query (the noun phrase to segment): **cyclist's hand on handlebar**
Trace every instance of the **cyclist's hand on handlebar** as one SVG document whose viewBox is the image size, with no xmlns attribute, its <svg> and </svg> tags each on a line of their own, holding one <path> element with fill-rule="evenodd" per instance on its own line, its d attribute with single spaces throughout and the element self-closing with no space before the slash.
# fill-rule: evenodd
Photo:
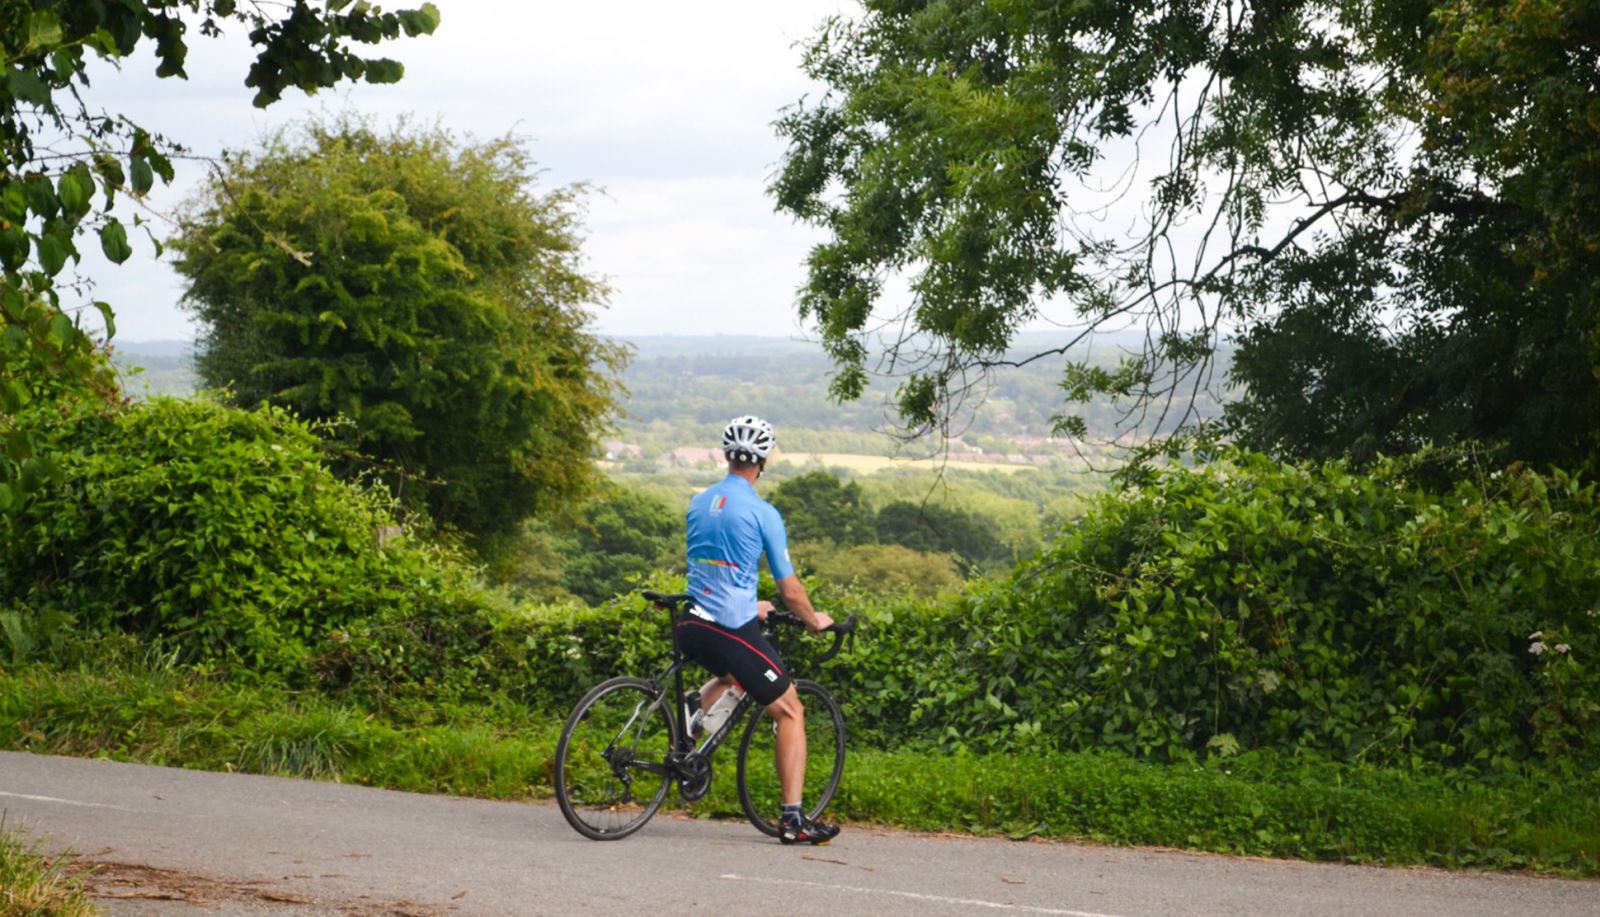
<svg viewBox="0 0 1600 917">
<path fill-rule="evenodd" d="M 769 613 L 775 610 L 775 606 L 772 602 L 764 600 L 758 600 L 757 605 L 757 613 L 760 620 L 765 621 Z"/>
<path fill-rule="evenodd" d="M 813 634 L 817 634 L 825 631 L 834 624 L 834 620 L 827 614 L 819 611 L 815 613 L 815 621 L 807 625 L 809 632 Z"/>
</svg>

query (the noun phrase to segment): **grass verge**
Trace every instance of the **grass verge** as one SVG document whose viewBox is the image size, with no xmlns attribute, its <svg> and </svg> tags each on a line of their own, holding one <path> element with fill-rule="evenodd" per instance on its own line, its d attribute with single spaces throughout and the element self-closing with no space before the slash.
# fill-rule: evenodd
<svg viewBox="0 0 1600 917">
<path fill-rule="evenodd" d="M 87 901 L 81 881 L 65 873 L 58 862 L 42 855 L 17 833 L 8 829 L 0 818 L 0 917 L 93 917 L 101 912 Z"/>
<path fill-rule="evenodd" d="M 961 831 L 1021 838 L 1039 836 L 1316 860 L 1534 870 L 1573 875 L 1600 875 L 1600 777 L 1526 774 L 1481 781 L 1459 774 L 1432 774 L 1243 755 L 1220 766 L 1146 764 L 1113 754 L 955 755 L 851 748 L 844 785 L 831 811 L 841 818 L 928 831 Z M 385 788 L 507 799 L 548 797 L 559 720 L 512 706 L 392 711 L 381 718 L 319 697 L 294 695 L 278 689 L 221 684 L 173 671 L 83 673 L 30 668 L 0 675 L 0 747 L 183 767 L 341 780 Z M 731 749 L 724 749 L 713 791 L 689 810 L 704 817 L 738 816 Z"/>
</svg>

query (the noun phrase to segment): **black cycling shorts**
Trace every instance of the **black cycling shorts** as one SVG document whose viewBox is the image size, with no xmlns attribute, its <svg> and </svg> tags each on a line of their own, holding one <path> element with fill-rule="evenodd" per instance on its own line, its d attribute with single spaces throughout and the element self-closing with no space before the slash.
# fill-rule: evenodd
<svg viewBox="0 0 1600 917">
<path fill-rule="evenodd" d="M 678 624 L 679 644 L 684 653 L 717 676 L 731 675 L 742 688 L 765 707 L 780 698 L 792 683 L 781 657 L 761 631 L 759 620 L 754 619 L 738 629 L 731 629 L 687 613 Z"/>
</svg>

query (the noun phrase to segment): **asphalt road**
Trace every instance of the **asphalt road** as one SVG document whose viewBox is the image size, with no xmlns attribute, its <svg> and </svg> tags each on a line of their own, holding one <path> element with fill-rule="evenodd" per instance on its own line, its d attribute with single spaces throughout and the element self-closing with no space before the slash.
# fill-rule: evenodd
<svg viewBox="0 0 1600 917">
<path fill-rule="evenodd" d="M 660 816 L 631 839 L 603 844 L 584 840 L 567 826 L 555 806 L 410 794 L 328 783 L 199 772 L 0 752 L 0 803 L 8 830 L 20 828 L 49 852 L 71 849 L 90 874 L 98 900 L 111 914 L 667 915 L 709 911 L 732 914 L 1067 915 L 1074 917 L 1154 917 L 1158 915 L 1600 915 L 1600 882 L 1245 859 L 1154 850 L 927 836 L 849 827 L 833 845 L 787 849 L 742 824 Z"/>
</svg>

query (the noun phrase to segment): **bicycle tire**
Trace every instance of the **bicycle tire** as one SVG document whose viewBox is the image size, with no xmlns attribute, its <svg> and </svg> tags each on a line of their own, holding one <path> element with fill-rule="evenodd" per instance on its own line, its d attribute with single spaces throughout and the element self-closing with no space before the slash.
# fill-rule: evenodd
<svg viewBox="0 0 1600 917">
<path fill-rule="evenodd" d="M 846 734 L 842 711 L 830 693 L 818 683 L 798 678 L 794 684 L 804 706 L 808 750 L 803 800 L 808 818 L 817 818 L 832 800 L 840 784 L 844 765 Z M 741 806 L 746 816 L 757 829 L 772 837 L 778 837 L 781 800 L 775 765 L 775 723 L 765 716 L 762 708 L 756 707 L 752 712 L 740 743 L 737 759 L 737 787 Z M 753 749 L 758 760 L 751 761 Z"/>
<path fill-rule="evenodd" d="M 627 676 L 609 679 L 592 689 L 580 700 L 567 720 L 557 746 L 554 771 L 556 797 L 563 816 L 578 833 L 592 840 L 620 840 L 640 829 L 662 805 L 672 784 L 666 761 L 676 745 L 677 726 L 665 701 L 665 694 L 651 681 Z M 639 766 L 621 765 L 622 777 L 613 762 L 618 759 L 639 762 Z M 636 782 L 650 795 L 646 802 L 633 791 Z M 659 774 L 643 766 L 648 762 L 661 768 Z"/>
</svg>

